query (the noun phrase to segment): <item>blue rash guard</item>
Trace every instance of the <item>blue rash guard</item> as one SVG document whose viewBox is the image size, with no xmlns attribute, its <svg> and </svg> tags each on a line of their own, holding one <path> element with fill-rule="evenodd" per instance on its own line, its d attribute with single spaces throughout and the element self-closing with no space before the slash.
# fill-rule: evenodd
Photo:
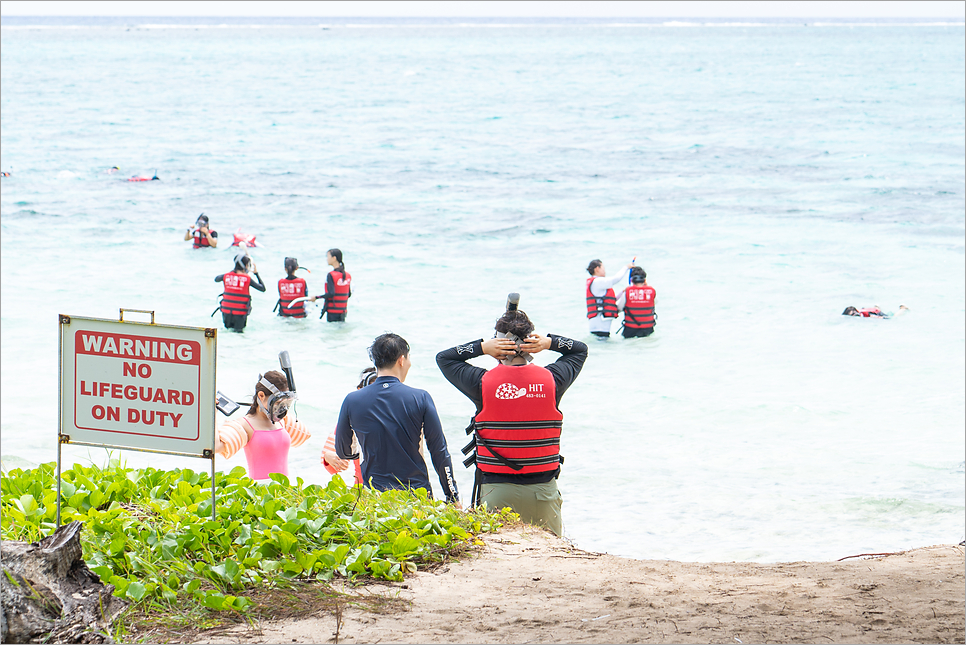
<svg viewBox="0 0 966 645">
<path fill-rule="evenodd" d="M 340 459 L 353 459 L 359 456 L 351 454 L 352 437 L 354 432 L 363 455 L 362 468 L 363 480 L 378 490 L 413 488 L 423 488 L 432 493 L 425 461 L 419 451 L 420 435 L 424 437 L 447 501 L 458 501 L 458 493 L 449 452 L 434 402 L 428 392 L 407 386 L 392 376 L 380 376 L 370 386 L 347 394 L 340 411 L 335 437 L 335 450 Z"/>
</svg>

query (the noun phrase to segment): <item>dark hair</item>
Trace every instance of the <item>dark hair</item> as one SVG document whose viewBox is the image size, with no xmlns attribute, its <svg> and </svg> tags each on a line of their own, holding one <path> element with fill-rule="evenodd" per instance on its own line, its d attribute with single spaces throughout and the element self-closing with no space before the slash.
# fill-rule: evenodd
<svg viewBox="0 0 966 645">
<path fill-rule="evenodd" d="M 206 224 L 210 223 L 209 222 L 209 218 L 203 213 L 201 213 L 196 220 L 196 222 L 199 220 L 203 221 Z"/>
<path fill-rule="evenodd" d="M 241 271 L 245 272 L 251 264 L 251 257 L 244 253 L 240 253 L 235 256 L 235 266 L 234 271 Z"/>
<path fill-rule="evenodd" d="M 398 361 L 400 357 L 409 355 L 410 347 L 407 341 L 400 336 L 390 332 L 387 332 L 377 337 L 369 349 L 370 357 L 377 369 L 383 369 L 391 367 Z"/>
<path fill-rule="evenodd" d="M 534 329 L 534 326 L 526 314 L 526 313 L 520 310 L 514 310 L 505 312 L 496 322 L 495 329 L 498 332 L 508 334 L 512 333 L 521 339 L 527 338 Z"/>
<path fill-rule="evenodd" d="M 364 369 L 360 374 L 361 379 L 356 389 L 361 389 L 371 384 L 374 380 L 376 369 L 373 365 Z"/>
<path fill-rule="evenodd" d="M 842 315 L 858 316 L 860 313 L 855 306 L 849 306 L 843 311 Z"/>
<path fill-rule="evenodd" d="M 646 279 L 646 274 L 645 270 L 641 267 L 636 266 L 631 269 L 630 274 L 631 281 L 636 284 L 637 283 L 643 283 Z"/>
<path fill-rule="evenodd" d="M 289 389 L 286 376 L 282 373 L 276 370 L 272 370 L 263 374 L 263 377 L 275 386 L 280 391 L 285 391 Z M 261 383 L 257 383 L 255 387 L 255 392 L 251 406 L 247 414 L 251 415 L 255 413 L 258 407 L 258 400 L 257 396 L 258 392 L 263 392 L 269 397 L 275 394 Z"/>
<path fill-rule="evenodd" d="M 593 275 L 596 268 L 602 265 L 601 260 L 595 259 L 590 262 L 587 268 L 587 270 L 590 275 Z"/>
<path fill-rule="evenodd" d="M 293 276 L 295 272 L 299 267 L 297 259 L 293 257 L 286 257 L 284 260 L 284 267 L 286 271 L 289 276 Z"/>
<path fill-rule="evenodd" d="M 341 250 L 337 248 L 333 248 L 328 250 L 328 254 L 332 255 L 338 261 L 339 265 L 338 270 L 345 272 L 345 268 L 343 262 L 343 254 Z"/>
</svg>

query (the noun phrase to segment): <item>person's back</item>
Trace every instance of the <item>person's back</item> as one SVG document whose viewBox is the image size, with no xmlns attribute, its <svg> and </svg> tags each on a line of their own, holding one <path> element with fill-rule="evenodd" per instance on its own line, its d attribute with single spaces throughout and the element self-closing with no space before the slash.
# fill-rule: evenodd
<svg viewBox="0 0 966 645">
<path fill-rule="evenodd" d="M 631 272 L 631 278 L 632 284 L 626 288 L 617 301 L 618 307 L 622 308 L 625 314 L 622 333 L 625 338 L 647 336 L 653 333 L 656 322 L 655 306 L 656 290 L 646 283 L 646 272 L 640 267 L 634 267 Z"/>
<path fill-rule="evenodd" d="M 380 490 L 396 488 L 431 488 L 425 462 L 418 450 L 424 417 L 428 409 L 436 410 L 427 391 L 409 387 L 392 376 L 381 376 L 376 379 L 371 386 L 351 393 L 347 396 L 343 405 L 347 420 L 356 434 L 360 449 L 365 458 L 361 465 L 363 481 Z"/>
<path fill-rule="evenodd" d="M 372 385 L 347 395 L 340 411 L 335 440 L 335 453 L 342 460 L 354 459 L 359 456 L 351 453 L 353 433 L 363 456 L 362 471 L 364 482 L 378 490 L 406 488 L 424 488 L 430 495 L 432 491 L 425 462 L 419 452 L 420 437 L 424 438 L 447 501 L 458 502 L 458 494 L 449 453 L 435 405 L 428 392 L 407 386 L 403 383 L 411 366 L 408 343 L 396 334 L 386 333 L 376 338 L 369 351 L 377 370 L 377 379 Z"/>
</svg>

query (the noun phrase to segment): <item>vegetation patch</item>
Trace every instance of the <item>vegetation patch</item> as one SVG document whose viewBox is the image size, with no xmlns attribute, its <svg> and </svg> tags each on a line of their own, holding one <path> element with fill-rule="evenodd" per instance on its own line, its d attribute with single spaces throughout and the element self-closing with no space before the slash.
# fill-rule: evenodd
<svg viewBox="0 0 966 645">
<path fill-rule="evenodd" d="M 480 509 L 464 511 L 428 497 L 425 491 L 376 491 L 360 487 L 349 487 L 337 476 L 327 486 L 307 485 L 299 478 L 294 484 L 278 473 L 267 486 L 249 479 L 242 468 L 215 475 L 216 520 L 212 520 L 210 475 L 190 470 L 131 469 L 113 461 L 108 467 L 75 465 L 62 473 L 62 522 L 83 521 L 82 548 L 87 565 L 105 582 L 115 586 L 114 595 L 135 603 L 118 626 L 122 639 L 143 638 L 147 629 L 152 640 L 183 640 L 185 634 L 238 622 L 299 615 L 356 604 L 377 610 L 384 600 L 338 592 L 327 585 L 311 584 L 335 578 L 401 581 L 404 575 L 456 557 L 479 542 L 474 534 L 491 531 L 518 518 L 507 510 L 493 515 Z M 0 538 L 35 542 L 56 529 L 56 464 L 48 463 L 34 469 L 0 472 Z"/>
</svg>

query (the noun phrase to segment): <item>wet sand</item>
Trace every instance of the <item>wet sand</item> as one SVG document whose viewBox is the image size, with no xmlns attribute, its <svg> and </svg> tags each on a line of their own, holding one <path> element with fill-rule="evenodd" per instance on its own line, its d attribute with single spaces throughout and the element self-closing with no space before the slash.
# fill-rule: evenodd
<svg viewBox="0 0 966 645">
<path fill-rule="evenodd" d="M 963 546 L 938 545 L 880 557 L 848 559 L 840 562 L 748 563 L 694 563 L 636 560 L 582 551 L 551 534 L 531 527 L 521 527 L 482 537 L 486 545 L 477 555 L 411 576 L 403 583 L 373 584 L 353 591 L 386 595 L 401 602 L 381 614 L 347 606 L 339 630 L 339 643 L 790 643 L 874 643 L 963 642 L 966 611 Z M 240 627 L 200 642 L 303 643 L 336 642 L 336 617 L 330 613 Z"/>
</svg>

